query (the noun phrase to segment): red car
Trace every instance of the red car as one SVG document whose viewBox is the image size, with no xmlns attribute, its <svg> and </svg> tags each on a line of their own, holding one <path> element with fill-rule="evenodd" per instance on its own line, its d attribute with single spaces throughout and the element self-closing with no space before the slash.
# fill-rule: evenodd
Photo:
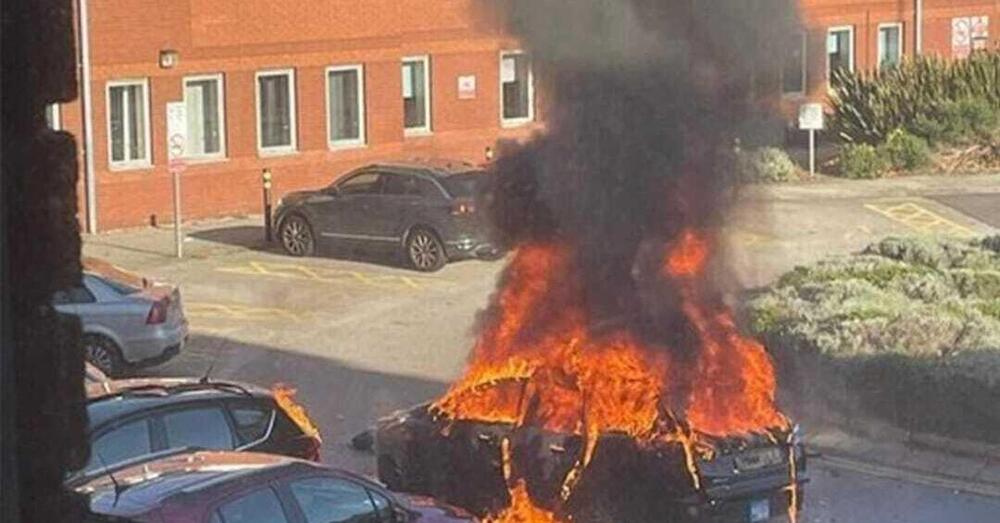
<svg viewBox="0 0 1000 523">
<path fill-rule="evenodd" d="M 426 498 L 395 494 L 376 483 L 349 472 L 333 469 L 316 463 L 289 457 L 256 453 L 199 451 L 152 456 L 73 487 L 80 493 L 89 497 L 91 515 L 87 520 L 97 522 L 178 523 L 452 523 L 475 521 L 469 514 Z"/>
</svg>

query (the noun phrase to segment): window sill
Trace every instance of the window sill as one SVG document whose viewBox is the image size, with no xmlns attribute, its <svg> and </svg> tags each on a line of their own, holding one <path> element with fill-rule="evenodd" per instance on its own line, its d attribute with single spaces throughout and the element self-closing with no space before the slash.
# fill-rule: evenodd
<svg viewBox="0 0 1000 523">
<path fill-rule="evenodd" d="M 404 129 L 404 137 L 424 137 L 433 135 L 433 131 L 429 128 L 415 128 L 413 129 Z"/>
<path fill-rule="evenodd" d="M 227 156 L 224 155 L 220 156 L 206 156 L 186 157 L 182 159 L 189 165 L 198 165 L 220 163 L 226 162 L 230 159 Z"/>
<path fill-rule="evenodd" d="M 328 142 L 328 147 L 330 151 L 341 151 L 357 149 L 364 149 L 368 147 L 367 142 Z"/>
<path fill-rule="evenodd" d="M 270 158 L 290 156 L 294 156 L 299 154 L 299 151 L 296 149 L 258 149 L 258 158 Z"/>
<path fill-rule="evenodd" d="M 152 170 L 154 167 L 152 163 L 148 162 L 137 162 L 133 163 L 115 163 L 109 164 L 109 171 L 116 172 L 135 171 Z"/>
<path fill-rule="evenodd" d="M 522 127 L 534 123 L 534 118 L 530 117 L 525 118 L 509 119 L 501 119 L 501 128 L 513 128 Z"/>
</svg>

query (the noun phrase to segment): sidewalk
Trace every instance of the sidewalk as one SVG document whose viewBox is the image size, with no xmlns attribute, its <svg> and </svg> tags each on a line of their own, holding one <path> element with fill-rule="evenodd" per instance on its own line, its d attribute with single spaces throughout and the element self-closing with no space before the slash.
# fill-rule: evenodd
<svg viewBox="0 0 1000 523">
<path fill-rule="evenodd" d="M 765 184 L 751 185 L 742 189 L 740 196 L 741 200 L 769 200 L 784 201 L 820 199 L 881 198 L 919 196 L 932 196 L 944 194 L 1000 193 L 1000 173 L 980 175 L 926 176 L 912 176 L 865 180 L 850 180 L 825 176 L 812 180 L 779 184 Z"/>
<path fill-rule="evenodd" d="M 819 459 L 825 464 L 875 476 L 913 482 L 992 497 L 1000 497 L 1000 446 L 953 439 L 933 435 L 912 433 L 884 424 L 866 420 L 861 431 L 857 426 L 849 432 L 840 426 L 825 422 L 810 423 L 805 435 L 807 451 L 820 454 Z"/>
</svg>

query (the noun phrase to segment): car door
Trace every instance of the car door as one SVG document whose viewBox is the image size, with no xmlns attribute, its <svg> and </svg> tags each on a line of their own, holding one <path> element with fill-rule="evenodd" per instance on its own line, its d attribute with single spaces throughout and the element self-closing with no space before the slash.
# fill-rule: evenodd
<svg viewBox="0 0 1000 523">
<path fill-rule="evenodd" d="M 375 504 L 368 489 L 358 483 L 337 476 L 322 476 L 300 477 L 284 481 L 284 486 L 300 513 L 305 523 L 391 523 L 391 520 L 381 521 Z"/>
<path fill-rule="evenodd" d="M 384 173 L 383 177 L 381 201 L 377 207 L 377 211 L 371 217 L 371 226 L 378 230 L 377 234 L 397 244 L 401 241 L 401 237 L 406 228 L 413 223 L 419 213 L 423 197 L 420 190 L 420 181 L 416 175 L 401 173 Z"/>
<path fill-rule="evenodd" d="M 372 205 L 378 197 L 381 189 L 381 178 L 379 172 L 367 170 L 349 176 L 344 180 L 334 185 L 333 189 L 321 203 L 311 205 L 318 218 L 321 237 L 326 240 L 354 242 L 365 241 L 367 237 L 366 217 L 369 213 Z"/>
</svg>

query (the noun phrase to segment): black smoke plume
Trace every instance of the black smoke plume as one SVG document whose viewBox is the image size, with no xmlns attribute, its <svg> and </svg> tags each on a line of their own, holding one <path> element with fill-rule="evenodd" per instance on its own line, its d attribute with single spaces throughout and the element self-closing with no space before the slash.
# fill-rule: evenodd
<svg viewBox="0 0 1000 523">
<path fill-rule="evenodd" d="M 514 245 L 538 242 L 560 242 L 571 246 L 592 329 L 625 320 L 650 339 L 676 346 L 687 330 L 683 316 L 671 308 L 676 290 L 645 276 L 659 268 L 663 250 L 683 229 L 717 230 L 735 188 L 726 157 L 746 120 L 759 115 L 780 93 L 777 79 L 783 47 L 798 30 L 793 0 L 504 0 L 500 2 L 485 0 L 532 56 L 545 130 L 525 144 L 504 144 L 494 165 L 496 202 L 492 214 L 506 243 Z M 643 297 L 656 284 L 654 304 Z M 643 249 L 651 245 L 654 256 L 646 261 Z"/>
</svg>

